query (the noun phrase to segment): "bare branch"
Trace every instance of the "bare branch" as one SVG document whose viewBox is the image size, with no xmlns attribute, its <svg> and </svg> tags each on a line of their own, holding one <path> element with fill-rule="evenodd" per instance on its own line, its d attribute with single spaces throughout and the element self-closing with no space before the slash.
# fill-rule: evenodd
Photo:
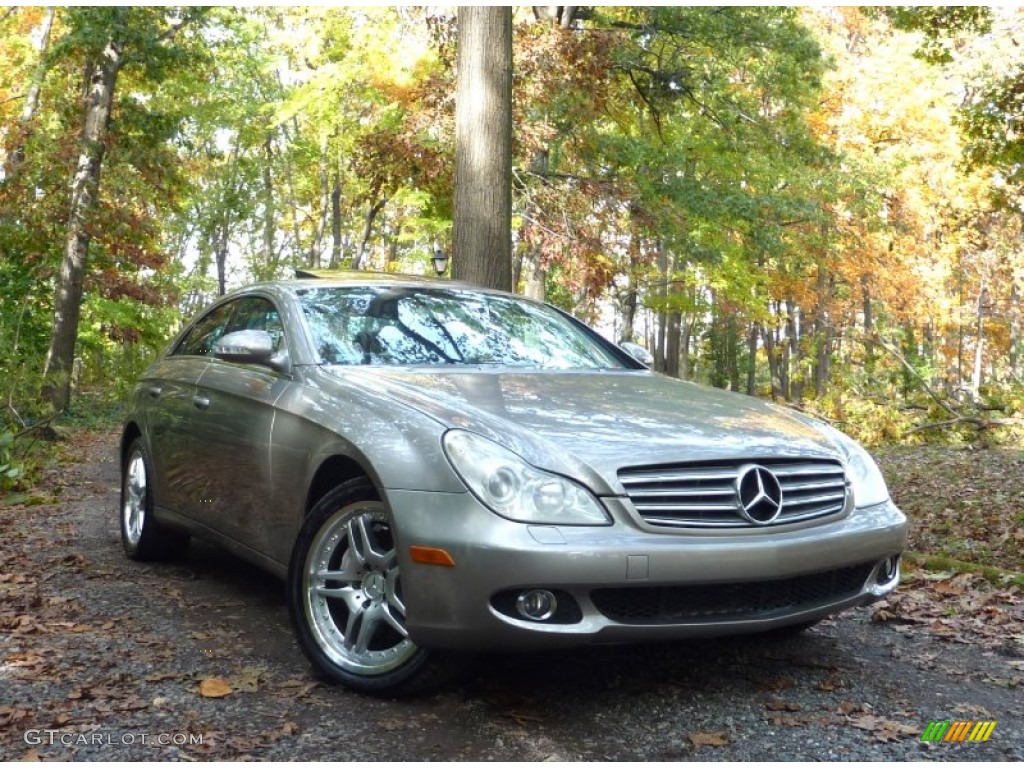
<svg viewBox="0 0 1024 768">
<path fill-rule="evenodd" d="M 949 406 L 949 404 L 939 397 L 912 365 L 896 350 L 883 341 L 878 334 L 871 334 L 872 340 L 884 349 L 890 354 L 909 372 L 917 379 L 929 397 L 951 416 L 955 420 L 961 420 L 966 418 Z"/>
</svg>

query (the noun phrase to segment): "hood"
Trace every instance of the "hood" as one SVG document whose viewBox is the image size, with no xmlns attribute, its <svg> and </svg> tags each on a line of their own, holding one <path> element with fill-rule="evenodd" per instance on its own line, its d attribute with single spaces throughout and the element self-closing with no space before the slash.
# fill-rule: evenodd
<svg viewBox="0 0 1024 768">
<path fill-rule="evenodd" d="M 440 421 L 444 426 L 475 431 L 505 445 L 536 466 L 581 478 L 596 472 L 613 493 L 623 492 L 616 473 L 623 467 L 710 460 L 790 457 L 840 458 L 837 447 L 808 420 L 762 400 L 674 379 L 647 371 L 542 371 L 518 372 L 507 369 L 403 369 L 361 368 L 330 368 L 331 374 L 363 389 L 378 390 Z"/>
</svg>

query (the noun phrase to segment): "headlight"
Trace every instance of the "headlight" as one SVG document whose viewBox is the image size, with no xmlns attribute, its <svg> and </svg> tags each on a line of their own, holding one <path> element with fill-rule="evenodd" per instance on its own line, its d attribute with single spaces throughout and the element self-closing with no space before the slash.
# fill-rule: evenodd
<svg viewBox="0 0 1024 768">
<path fill-rule="evenodd" d="M 565 478 L 533 467 L 514 453 L 479 435 L 459 430 L 452 430 L 443 435 L 443 445 L 449 461 L 470 490 L 485 506 L 502 516 L 521 522 L 557 525 L 608 525 L 611 521 L 601 505 L 591 493 L 581 486 Z"/>
<path fill-rule="evenodd" d="M 879 468 L 868 452 L 851 439 L 846 447 L 855 505 L 857 507 L 865 507 L 883 503 L 889 499 L 889 494 L 885 481 Z"/>
<path fill-rule="evenodd" d="M 851 438 L 829 425 L 818 424 L 818 427 L 827 433 L 846 457 L 856 507 L 866 507 L 883 503 L 890 498 L 884 478 L 876 463 L 867 451 Z"/>
</svg>

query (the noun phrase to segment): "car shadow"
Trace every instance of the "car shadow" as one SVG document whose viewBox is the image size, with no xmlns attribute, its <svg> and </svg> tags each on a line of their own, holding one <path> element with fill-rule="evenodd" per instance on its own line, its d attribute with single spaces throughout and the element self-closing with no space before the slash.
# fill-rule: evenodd
<svg viewBox="0 0 1024 768">
<path fill-rule="evenodd" d="M 665 642 L 582 647 L 577 649 L 479 655 L 461 682 L 441 692 L 501 708 L 518 701 L 544 701 L 547 708 L 579 698 L 609 694 L 643 696 L 655 688 L 667 686 L 693 692 L 769 690 L 785 683 L 783 677 L 795 667 L 816 667 L 827 673 L 840 668 L 850 649 L 842 649 L 833 621 L 827 620 L 821 625 L 798 635 L 761 634 Z M 293 639 L 287 611 L 285 583 L 214 544 L 194 540 L 184 560 L 159 566 L 168 580 L 186 584 L 192 602 L 225 606 L 235 628 L 243 632 L 256 655 L 288 661 L 288 666 L 308 667 Z M 342 688 L 335 688 L 336 695 L 357 696 Z"/>
</svg>

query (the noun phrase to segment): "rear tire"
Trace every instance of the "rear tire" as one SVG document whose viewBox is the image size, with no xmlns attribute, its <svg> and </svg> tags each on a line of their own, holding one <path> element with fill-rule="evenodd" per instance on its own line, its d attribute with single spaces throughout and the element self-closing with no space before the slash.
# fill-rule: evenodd
<svg viewBox="0 0 1024 768">
<path fill-rule="evenodd" d="M 189 546 L 190 535 L 160 525 L 153 516 L 153 499 L 150 481 L 152 476 L 151 465 L 142 438 L 138 437 L 130 444 L 122 469 L 120 508 L 120 525 L 122 544 L 126 555 L 133 560 L 143 561 L 175 559 L 183 555 Z"/>
<path fill-rule="evenodd" d="M 467 665 L 467 657 L 419 648 L 408 636 L 395 531 L 391 514 L 370 481 L 363 478 L 346 482 L 324 496 L 312 509 L 298 535 L 291 557 L 288 580 L 289 610 L 299 646 L 322 678 L 364 693 L 383 696 L 407 696 L 432 692 L 454 680 Z"/>
</svg>

